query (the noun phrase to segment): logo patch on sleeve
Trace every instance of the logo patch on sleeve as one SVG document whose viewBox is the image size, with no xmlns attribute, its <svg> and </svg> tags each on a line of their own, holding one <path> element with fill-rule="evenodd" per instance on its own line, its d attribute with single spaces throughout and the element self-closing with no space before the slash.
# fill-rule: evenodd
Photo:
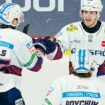
<svg viewBox="0 0 105 105">
<path fill-rule="evenodd" d="M 105 47 L 105 41 L 102 41 L 102 45 L 101 43 L 102 47 Z"/>
<path fill-rule="evenodd" d="M 30 42 L 26 44 L 27 47 L 31 53 L 34 53 L 36 50 L 32 42 Z"/>
</svg>

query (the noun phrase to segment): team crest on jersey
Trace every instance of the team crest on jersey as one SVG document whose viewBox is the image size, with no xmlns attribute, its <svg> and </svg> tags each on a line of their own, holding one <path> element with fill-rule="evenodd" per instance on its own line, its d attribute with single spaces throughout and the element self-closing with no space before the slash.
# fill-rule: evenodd
<svg viewBox="0 0 105 105">
<path fill-rule="evenodd" d="M 93 35 L 88 35 L 88 42 L 93 42 Z"/>
<path fill-rule="evenodd" d="M 102 47 L 105 47 L 105 41 L 102 41 L 102 45 L 101 43 Z"/>
<path fill-rule="evenodd" d="M 26 44 L 27 47 L 31 53 L 34 53 L 36 49 L 35 48 L 32 42 L 30 42 Z"/>
<path fill-rule="evenodd" d="M 78 26 L 71 24 L 67 27 L 67 31 L 72 32 L 77 31 L 78 30 Z"/>
</svg>

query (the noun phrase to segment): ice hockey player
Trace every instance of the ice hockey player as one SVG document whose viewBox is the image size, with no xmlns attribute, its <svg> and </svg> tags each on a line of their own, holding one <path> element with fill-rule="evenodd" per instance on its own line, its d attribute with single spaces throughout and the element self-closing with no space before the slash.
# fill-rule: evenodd
<svg viewBox="0 0 105 105">
<path fill-rule="evenodd" d="M 19 87 L 22 74 L 22 68 L 23 66 L 32 71 L 36 72 L 40 70 L 43 61 L 42 56 L 43 58 L 43 52 L 41 52 L 41 50 L 35 48 L 33 44 L 32 38 L 25 34 L 15 29 L 24 21 L 24 15 L 22 11 L 20 6 L 18 4 L 10 3 L 6 3 L 0 6 L 0 24 L 1 22 L 0 29 L 0 105 L 25 105 L 24 101 L 22 97 L 21 92 Z"/>
<path fill-rule="evenodd" d="M 50 39 L 50 43 L 53 43 L 53 51 L 48 54 L 46 54 L 50 60 L 58 58 L 54 56 L 58 56 L 60 60 L 61 57 L 62 59 L 62 55 L 61 51 L 64 52 L 64 51 L 69 49 L 71 54 L 70 53 L 69 71 L 70 75 L 74 69 L 77 70 L 79 70 L 81 72 L 83 70 L 92 70 L 94 71 L 93 75 L 96 76 L 101 76 L 105 75 L 105 24 L 104 22 L 99 20 L 103 7 L 101 0 L 81 0 L 81 6 L 80 11 L 81 21 L 71 23 L 63 27 L 54 37 L 50 37 L 49 39 Z M 60 45 L 59 49 L 55 46 L 58 44 L 55 43 L 59 43 L 58 45 Z M 98 70 L 100 70 L 100 73 L 97 73 Z M 63 50 L 59 50 L 60 48 Z M 49 41 L 48 39 L 44 39 L 47 40 Z M 46 46 L 45 44 L 42 45 L 44 45 Z M 47 41 L 43 41 L 45 42 Z M 47 46 L 48 47 L 48 44 Z"/>
<path fill-rule="evenodd" d="M 84 69 L 80 72 L 79 68 L 78 70 L 74 70 L 71 75 L 67 75 L 59 78 L 54 81 L 49 89 L 45 98 L 42 103 L 42 105 L 104 105 L 105 101 L 105 95 L 104 82 L 100 80 L 96 77 L 93 77 L 92 75 L 93 71 L 92 70 L 88 70 Z"/>
</svg>

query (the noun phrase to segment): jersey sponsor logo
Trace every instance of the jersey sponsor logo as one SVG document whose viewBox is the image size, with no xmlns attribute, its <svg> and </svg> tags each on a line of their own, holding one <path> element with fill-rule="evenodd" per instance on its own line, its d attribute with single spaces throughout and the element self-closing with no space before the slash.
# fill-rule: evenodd
<svg viewBox="0 0 105 105">
<path fill-rule="evenodd" d="M 105 47 L 105 41 L 102 41 L 102 45 L 101 43 L 102 47 Z"/>
<path fill-rule="evenodd" d="M 76 39 L 74 40 L 69 42 L 72 43 L 80 43 L 81 41 Z"/>
<path fill-rule="evenodd" d="M 78 30 L 78 26 L 71 24 L 67 27 L 67 29 L 66 30 L 70 32 L 73 32 Z"/>
<path fill-rule="evenodd" d="M 79 91 L 75 91 L 73 92 L 63 92 L 62 95 L 63 98 L 72 97 L 83 97 L 96 98 L 100 98 L 100 93 L 91 92 Z"/>
<path fill-rule="evenodd" d="M 2 41 L 0 41 L 0 46 L 6 47 L 10 49 L 13 49 L 14 45 L 10 43 Z"/>
<path fill-rule="evenodd" d="M 88 86 L 78 85 L 77 84 L 77 89 L 89 89 L 89 87 Z"/>
<path fill-rule="evenodd" d="M 32 41 L 26 44 L 26 45 L 30 52 L 33 53 L 36 51 L 36 50 L 32 42 Z"/>
<path fill-rule="evenodd" d="M 105 56 L 105 50 L 94 50 L 90 49 L 88 50 L 91 55 L 98 56 L 98 55 L 101 56 Z M 71 50 L 71 54 L 76 52 L 76 48 L 72 48 Z M 85 50 L 84 48 L 83 50 Z"/>
<path fill-rule="evenodd" d="M 66 104 L 64 105 L 99 105 L 99 102 L 98 102 L 91 100 L 79 100 L 75 101 L 66 101 Z"/>
<path fill-rule="evenodd" d="M 97 55 L 101 56 L 105 56 L 105 51 L 99 50 L 89 50 L 89 51 L 91 55 L 94 55 L 99 56 Z"/>
<path fill-rule="evenodd" d="M 33 45 L 32 41 L 26 44 L 26 45 L 29 49 L 33 47 Z"/>
</svg>

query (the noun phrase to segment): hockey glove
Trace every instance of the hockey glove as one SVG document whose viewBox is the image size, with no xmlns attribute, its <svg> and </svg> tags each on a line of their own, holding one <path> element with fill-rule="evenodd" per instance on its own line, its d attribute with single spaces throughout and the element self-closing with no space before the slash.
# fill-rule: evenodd
<svg viewBox="0 0 105 105">
<path fill-rule="evenodd" d="M 33 39 L 33 41 L 35 48 L 39 48 L 42 49 L 45 54 L 49 54 L 53 52 L 54 51 L 56 47 L 56 43 L 51 41 L 50 38 L 51 37 L 47 37 L 43 39 L 41 38 L 37 39 Z"/>
<path fill-rule="evenodd" d="M 41 49 L 43 53 L 44 52 L 45 53 L 46 52 L 46 48 L 44 40 L 41 38 L 37 38 L 39 39 L 33 39 L 33 42 L 36 49 Z"/>
<path fill-rule="evenodd" d="M 47 37 L 43 39 L 45 44 L 46 44 L 46 52 L 44 53 L 49 54 L 53 52 L 54 52 L 54 51 L 56 48 L 56 42 L 52 42 L 50 39 L 50 37 Z"/>
</svg>

